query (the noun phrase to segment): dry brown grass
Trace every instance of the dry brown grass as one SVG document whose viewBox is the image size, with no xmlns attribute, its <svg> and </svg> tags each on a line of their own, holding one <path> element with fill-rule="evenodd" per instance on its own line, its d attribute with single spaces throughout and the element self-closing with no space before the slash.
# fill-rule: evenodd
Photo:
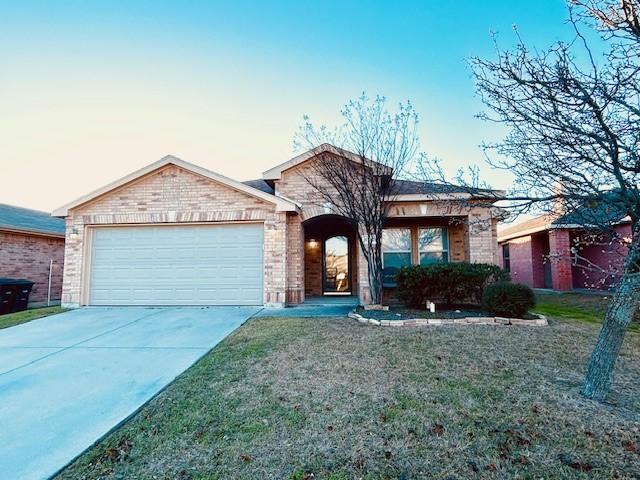
<svg viewBox="0 0 640 480">
<path fill-rule="evenodd" d="M 603 405 L 586 400 L 577 393 L 584 366 L 597 333 L 597 325 L 552 321 L 550 327 L 453 326 L 387 329 L 365 326 L 347 319 L 262 319 L 251 320 L 145 407 L 138 415 L 87 453 L 61 474 L 60 478 L 192 479 L 265 478 L 317 479 L 368 478 L 640 478 L 640 368 L 638 362 L 640 335 L 629 334 L 619 361 L 611 404 Z"/>
</svg>

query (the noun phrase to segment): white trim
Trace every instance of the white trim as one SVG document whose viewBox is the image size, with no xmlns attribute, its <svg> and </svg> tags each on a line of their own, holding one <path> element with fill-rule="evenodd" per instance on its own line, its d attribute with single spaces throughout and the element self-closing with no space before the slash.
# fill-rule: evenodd
<svg viewBox="0 0 640 480">
<path fill-rule="evenodd" d="M 327 143 L 324 143 L 299 155 L 264 172 L 263 173 L 263 180 L 280 180 L 283 172 L 300 164 L 310 159 L 319 154 L 327 152 L 350 159 L 358 163 L 362 163 L 362 158 L 358 155 L 354 153 Z M 391 173 L 391 168 L 378 163 L 383 171 L 387 171 L 390 176 Z M 365 159 L 365 163 L 377 164 L 377 162 L 367 159 Z"/>
<path fill-rule="evenodd" d="M 167 155 L 161 159 L 102 187 L 58 208 L 52 212 L 52 216 L 63 217 L 67 216 L 70 210 L 118 188 L 163 167 L 171 164 L 228 186 L 234 189 L 276 205 L 276 211 L 298 211 L 297 205 L 290 201 L 280 197 L 272 195 L 247 185 L 181 159 L 171 155 Z"/>
</svg>

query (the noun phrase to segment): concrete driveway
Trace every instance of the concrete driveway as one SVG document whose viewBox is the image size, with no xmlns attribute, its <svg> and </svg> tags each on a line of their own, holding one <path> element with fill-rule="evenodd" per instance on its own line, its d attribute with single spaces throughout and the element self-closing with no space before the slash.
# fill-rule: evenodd
<svg viewBox="0 0 640 480">
<path fill-rule="evenodd" d="M 122 308 L 87 308 L 66 312 L 0 331 L 0 479 L 46 479 L 55 473 L 115 426 L 120 423 L 251 316 L 259 311 L 261 307 Z"/>
</svg>

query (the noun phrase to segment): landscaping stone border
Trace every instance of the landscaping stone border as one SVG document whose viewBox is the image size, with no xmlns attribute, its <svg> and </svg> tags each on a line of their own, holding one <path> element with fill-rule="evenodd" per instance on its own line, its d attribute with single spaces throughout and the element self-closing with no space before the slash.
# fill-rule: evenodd
<svg viewBox="0 0 640 480">
<path fill-rule="evenodd" d="M 353 311 L 348 314 L 349 318 L 354 319 L 361 323 L 385 327 L 422 326 L 427 325 L 500 325 L 504 326 L 511 325 L 534 326 L 547 326 L 548 322 L 546 316 L 537 313 L 538 318 L 529 320 L 525 319 L 500 317 L 475 317 L 428 319 L 421 318 L 397 320 L 379 320 L 371 318 L 367 318 Z"/>
</svg>

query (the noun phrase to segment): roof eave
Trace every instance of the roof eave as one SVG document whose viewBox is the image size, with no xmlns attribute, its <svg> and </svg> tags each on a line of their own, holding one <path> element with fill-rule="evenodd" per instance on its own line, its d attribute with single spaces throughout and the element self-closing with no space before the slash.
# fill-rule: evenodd
<svg viewBox="0 0 640 480">
<path fill-rule="evenodd" d="M 154 171 L 171 164 L 218 182 L 245 193 L 276 205 L 276 211 L 298 211 L 298 206 L 290 201 L 274 195 L 267 193 L 255 188 L 185 161 L 177 157 L 169 155 L 157 161 L 108 184 L 54 210 L 51 214 L 57 217 L 66 217 L 69 211 L 87 203 L 101 196 L 138 179 Z"/>
<path fill-rule="evenodd" d="M 64 239 L 65 237 L 65 233 L 38 230 L 36 229 L 18 228 L 4 225 L 0 225 L 0 231 L 5 232 L 20 234 L 34 235 L 39 236 L 59 238 Z"/>
<path fill-rule="evenodd" d="M 267 181 L 280 180 L 283 172 L 301 164 L 319 154 L 328 152 L 340 156 L 359 162 L 361 161 L 361 157 L 354 153 L 327 143 L 325 143 L 318 146 L 296 156 L 287 161 L 273 167 L 262 174 L 262 178 Z M 380 164 L 386 174 L 389 175 L 393 172 L 390 167 Z M 375 163 L 373 160 L 365 159 L 365 162 L 370 162 Z"/>
<path fill-rule="evenodd" d="M 501 199 L 496 196 L 489 196 L 464 192 L 453 192 L 449 193 L 424 193 L 402 194 L 391 195 L 390 201 L 395 202 L 423 201 L 444 200 L 493 200 L 492 203 Z"/>
</svg>

